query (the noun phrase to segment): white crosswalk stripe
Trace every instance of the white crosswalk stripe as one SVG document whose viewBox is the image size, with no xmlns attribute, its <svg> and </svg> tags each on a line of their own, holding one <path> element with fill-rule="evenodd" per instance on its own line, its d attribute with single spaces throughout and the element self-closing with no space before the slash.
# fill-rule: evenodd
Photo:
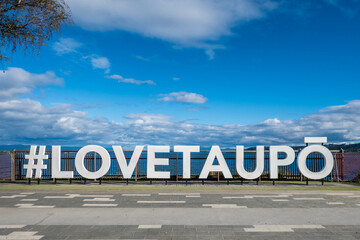
<svg viewBox="0 0 360 240">
<path fill-rule="evenodd" d="M 218 208 L 248 208 L 245 206 L 239 206 L 236 204 L 204 204 L 201 206 L 205 207 Z"/>
<path fill-rule="evenodd" d="M 161 225 L 139 225 L 138 228 L 141 229 L 159 229 L 163 226 Z"/>
<path fill-rule="evenodd" d="M 244 228 L 244 231 L 247 232 L 294 232 L 293 228 L 294 229 L 318 229 L 325 228 L 321 225 L 254 225 L 254 228 Z"/>
<path fill-rule="evenodd" d="M 45 236 L 39 235 L 34 235 L 38 233 L 36 232 L 13 232 L 7 235 L 0 235 L 0 239 L 17 240 L 38 240 L 44 237 Z"/>
</svg>

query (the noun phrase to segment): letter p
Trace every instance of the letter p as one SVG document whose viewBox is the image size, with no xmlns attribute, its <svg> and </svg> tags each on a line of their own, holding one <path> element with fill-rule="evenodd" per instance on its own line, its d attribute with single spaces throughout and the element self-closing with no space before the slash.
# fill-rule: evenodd
<svg viewBox="0 0 360 240">
<path fill-rule="evenodd" d="M 295 153 L 293 149 L 291 147 L 287 146 L 270 146 L 270 178 L 273 179 L 277 179 L 278 177 L 278 166 L 285 166 L 289 165 L 294 162 L 295 158 Z M 285 153 L 287 156 L 283 159 L 279 159 L 278 156 L 279 153 Z"/>
</svg>

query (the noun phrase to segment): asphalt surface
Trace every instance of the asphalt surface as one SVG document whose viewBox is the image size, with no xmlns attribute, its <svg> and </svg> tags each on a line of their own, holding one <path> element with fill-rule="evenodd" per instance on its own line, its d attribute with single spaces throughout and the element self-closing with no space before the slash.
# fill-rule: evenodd
<svg viewBox="0 0 360 240">
<path fill-rule="evenodd" d="M 101 192 L 81 191 L 76 192 L 54 191 L 45 192 L 15 191 L 0 191 L 0 239 L 360 239 L 360 192 L 356 191 L 337 192 L 321 191 L 201 191 L 180 192 L 171 191 L 134 191 Z"/>
</svg>

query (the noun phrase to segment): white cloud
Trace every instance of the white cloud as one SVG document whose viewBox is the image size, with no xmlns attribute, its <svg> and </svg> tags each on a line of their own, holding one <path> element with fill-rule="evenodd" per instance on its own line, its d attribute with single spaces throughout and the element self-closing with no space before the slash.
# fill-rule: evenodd
<svg viewBox="0 0 360 240">
<path fill-rule="evenodd" d="M 63 85 L 63 79 L 57 77 L 53 72 L 49 71 L 45 73 L 41 74 L 36 74 L 28 72 L 21 68 L 9 67 L 5 72 L 1 70 L 0 77 L 0 99 L 11 99 L 16 98 L 22 94 L 29 93 L 36 87 L 40 87 L 50 85 Z"/>
<path fill-rule="evenodd" d="M 177 77 L 173 77 L 173 79 L 172 77 L 173 81 L 177 81 L 181 80 L 181 79 Z"/>
<path fill-rule="evenodd" d="M 37 144 L 79 146 L 90 144 L 98 144 L 106 146 L 117 144 L 123 145 L 126 149 L 138 144 L 170 145 L 181 144 L 196 144 L 206 147 L 217 144 L 223 147 L 233 147 L 238 144 L 249 146 L 261 144 L 265 145 L 286 144 L 303 144 L 303 136 L 327 136 L 330 142 L 360 142 L 360 100 L 355 100 L 343 105 L 335 106 L 330 106 L 315 113 L 296 120 L 280 120 L 275 118 L 252 124 L 244 125 L 235 124 L 229 125 L 197 124 L 190 121 L 183 121 L 173 120 L 169 115 L 139 113 L 126 115 L 126 121 L 122 122 L 110 121 L 103 117 L 90 118 L 85 111 L 74 111 L 72 105 L 66 104 L 56 104 L 51 107 L 44 106 L 41 102 L 29 99 L 19 99 L 21 94 L 30 92 L 33 88 L 50 84 L 61 84 L 62 80 L 50 72 L 43 74 L 34 74 L 19 68 L 9 68 L 0 78 L 2 88 L 0 92 L 0 144 Z M 22 90 L 16 91 L 17 87 Z"/>
<path fill-rule="evenodd" d="M 186 108 L 186 110 L 191 111 L 196 111 L 194 112 L 198 111 L 202 111 L 207 109 L 207 107 L 197 107 L 193 108 Z"/>
<path fill-rule="evenodd" d="M 62 55 L 70 53 L 77 52 L 77 49 L 83 45 L 83 44 L 71 38 L 60 38 L 60 40 L 53 45 L 53 49 L 55 50 L 57 55 Z"/>
<path fill-rule="evenodd" d="M 151 60 L 148 58 L 144 57 L 140 55 L 136 55 L 135 58 L 138 58 L 136 59 L 143 61 L 148 62 Z"/>
<path fill-rule="evenodd" d="M 215 56 L 215 53 L 213 49 L 208 49 L 204 52 L 208 55 L 209 59 L 209 60 L 213 60 Z"/>
<path fill-rule="evenodd" d="M 142 125 L 140 124 L 159 125 L 169 125 L 167 124 L 171 123 L 171 117 L 167 115 L 159 114 L 155 114 L 137 113 L 133 113 L 125 116 L 125 118 L 130 120 L 134 120 L 133 122 L 129 122 L 129 124 L 135 124 Z"/>
<path fill-rule="evenodd" d="M 75 144 L 80 142 L 95 141 L 95 137 L 102 137 L 99 142 L 113 135 L 111 133 L 110 123 L 106 120 L 100 119 L 90 119 L 85 112 L 73 111 L 70 105 L 57 105 L 53 107 L 49 107 L 43 106 L 40 102 L 27 99 L 19 99 L 0 102 L 0 110 L 1 114 L 0 119 L 2 126 L 0 126 L 0 133 L 2 137 L 2 144 L 21 143 L 36 143 L 43 144 L 59 142 L 60 143 Z"/>
<path fill-rule="evenodd" d="M 145 84 L 152 85 L 156 85 L 154 81 L 150 80 L 138 80 L 131 78 L 125 78 L 119 75 L 113 75 L 109 76 L 105 76 L 107 77 L 105 78 L 112 79 L 118 80 L 119 83 L 129 83 L 139 85 Z"/>
<path fill-rule="evenodd" d="M 0 101 L 0 133 L 1 137 L 0 144 L 57 144 L 75 146 L 80 146 L 88 144 L 98 144 L 103 145 L 120 144 L 126 148 L 130 148 L 138 144 L 153 144 L 157 145 L 166 144 L 170 145 L 181 144 L 198 144 L 205 147 L 215 144 L 225 147 L 233 147 L 237 144 L 243 144 L 249 146 L 260 144 L 266 145 L 285 144 L 303 144 L 303 136 L 327 136 L 330 142 L 341 142 L 360 141 L 360 100 L 350 102 L 344 105 L 330 107 L 297 120 L 291 120 L 281 121 L 277 119 L 271 119 L 258 123 L 246 125 L 219 125 L 197 124 L 187 121 L 175 121 L 170 116 L 159 114 L 130 114 L 126 116 L 127 120 L 123 122 L 114 122 L 101 117 L 93 118 L 88 117 L 86 112 L 72 110 L 70 105 L 56 105 L 52 107 L 47 107 L 36 101 L 28 99 L 13 99 Z"/>
<path fill-rule="evenodd" d="M 354 17 L 360 10 L 360 1 L 358 0 L 324 0 L 324 2 L 335 7 L 336 7 L 346 15 L 350 17 Z"/>
<path fill-rule="evenodd" d="M 180 0 L 139 0 L 135 1 L 131 0 L 67 0 L 72 10 L 73 15 L 77 24 L 86 29 L 96 31 L 104 31 L 121 30 L 139 34 L 146 37 L 156 38 L 173 43 L 176 45 L 184 47 L 194 47 L 208 49 L 207 55 L 213 58 L 213 50 L 222 47 L 214 43 L 222 37 L 232 35 L 232 28 L 240 23 L 245 23 L 249 21 L 265 17 L 268 12 L 276 8 L 277 4 L 270 0 Z"/>
<path fill-rule="evenodd" d="M 71 53 L 77 53 L 77 56 L 82 56 L 82 59 L 84 59 L 88 60 L 91 65 L 94 69 L 100 69 L 104 70 L 107 75 L 110 71 L 111 64 L 108 58 L 96 55 L 97 54 L 86 55 L 82 52 L 76 49 L 80 48 L 83 44 L 71 38 L 60 38 L 60 40 L 53 45 L 53 49 L 57 52 L 55 53 L 60 56 Z"/>
<path fill-rule="evenodd" d="M 93 68 L 96 69 L 101 69 L 105 70 L 106 73 L 108 73 L 110 72 L 110 68 L 111 64 L 108 58 L 104 57 L 94 56 L 90 56 L 90 60 Z"/>
<path fill-rule="evenodd" d="M 180 92 L 174 92 L 167 94 L 161 94 L 158 96 L 162 97 L 158 99 L 158 101 L 169 102 L 190 103 L 201 104 L 204 104 L 208 99 L 202 95 L 200 94 L 182 91 Z"/>
</svg>

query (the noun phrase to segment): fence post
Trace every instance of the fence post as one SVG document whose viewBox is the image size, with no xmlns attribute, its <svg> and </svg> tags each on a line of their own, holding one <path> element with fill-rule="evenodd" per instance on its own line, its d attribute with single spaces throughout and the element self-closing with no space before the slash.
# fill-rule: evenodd
<svg viewBox="0 0 360 240">
<path fill-rule="evenodd" d="M 135 170 L 135 183 L 137 180 L 137 165 L 136 163 Z"/>
<path fill-rule="evenodd" d="M 176 154 L 176 181 L 178 181 L 178 151 Z"/>
<path fill-rule="evenodd" d="M 217 172 L 217 181 L 220 182 L 220 172 Z"/>
<path fill-rule="evenodd" d="M 95 151 L 94 153 L 94 172 L 98 171 L 96 169 L 96 155 L 97 155 Z M 97 179 L 94 179 L 94 181 L 97 181 Z"/>
<path fill-rule="evenodd" d="M 96 168 L 97 164 L 96 165 L 97 161 L 96 156 L 97 155 L 95 151 L 94 154 L 94 172 L 98 171 L 97 170 Z"/>
<path fill-rule="evenodd" d="M 11 176 L 11 180 L 14 181 L 15 181 L 15 159 L 16 149 L 13 149 L 13 152 L 11 158 L 11 169 L 12 167 L 11 171 L 12 169 Z"/>
<path fill-rule="evenodd" d="M 18 165 L 19 169 L 18 167 L 18 172 L 19 176 L 18 179 L 22 180 L 22 163 L 20 159 L 19 158 L 18 163 L 19 167 Z"/>
<path fill-rule="evenodd" d="M 344 179 L 344 150 L 342 149 L 340 150 L 341 156 L 341 175 L 340 177 L 342 182 Z"/>
</svg>

